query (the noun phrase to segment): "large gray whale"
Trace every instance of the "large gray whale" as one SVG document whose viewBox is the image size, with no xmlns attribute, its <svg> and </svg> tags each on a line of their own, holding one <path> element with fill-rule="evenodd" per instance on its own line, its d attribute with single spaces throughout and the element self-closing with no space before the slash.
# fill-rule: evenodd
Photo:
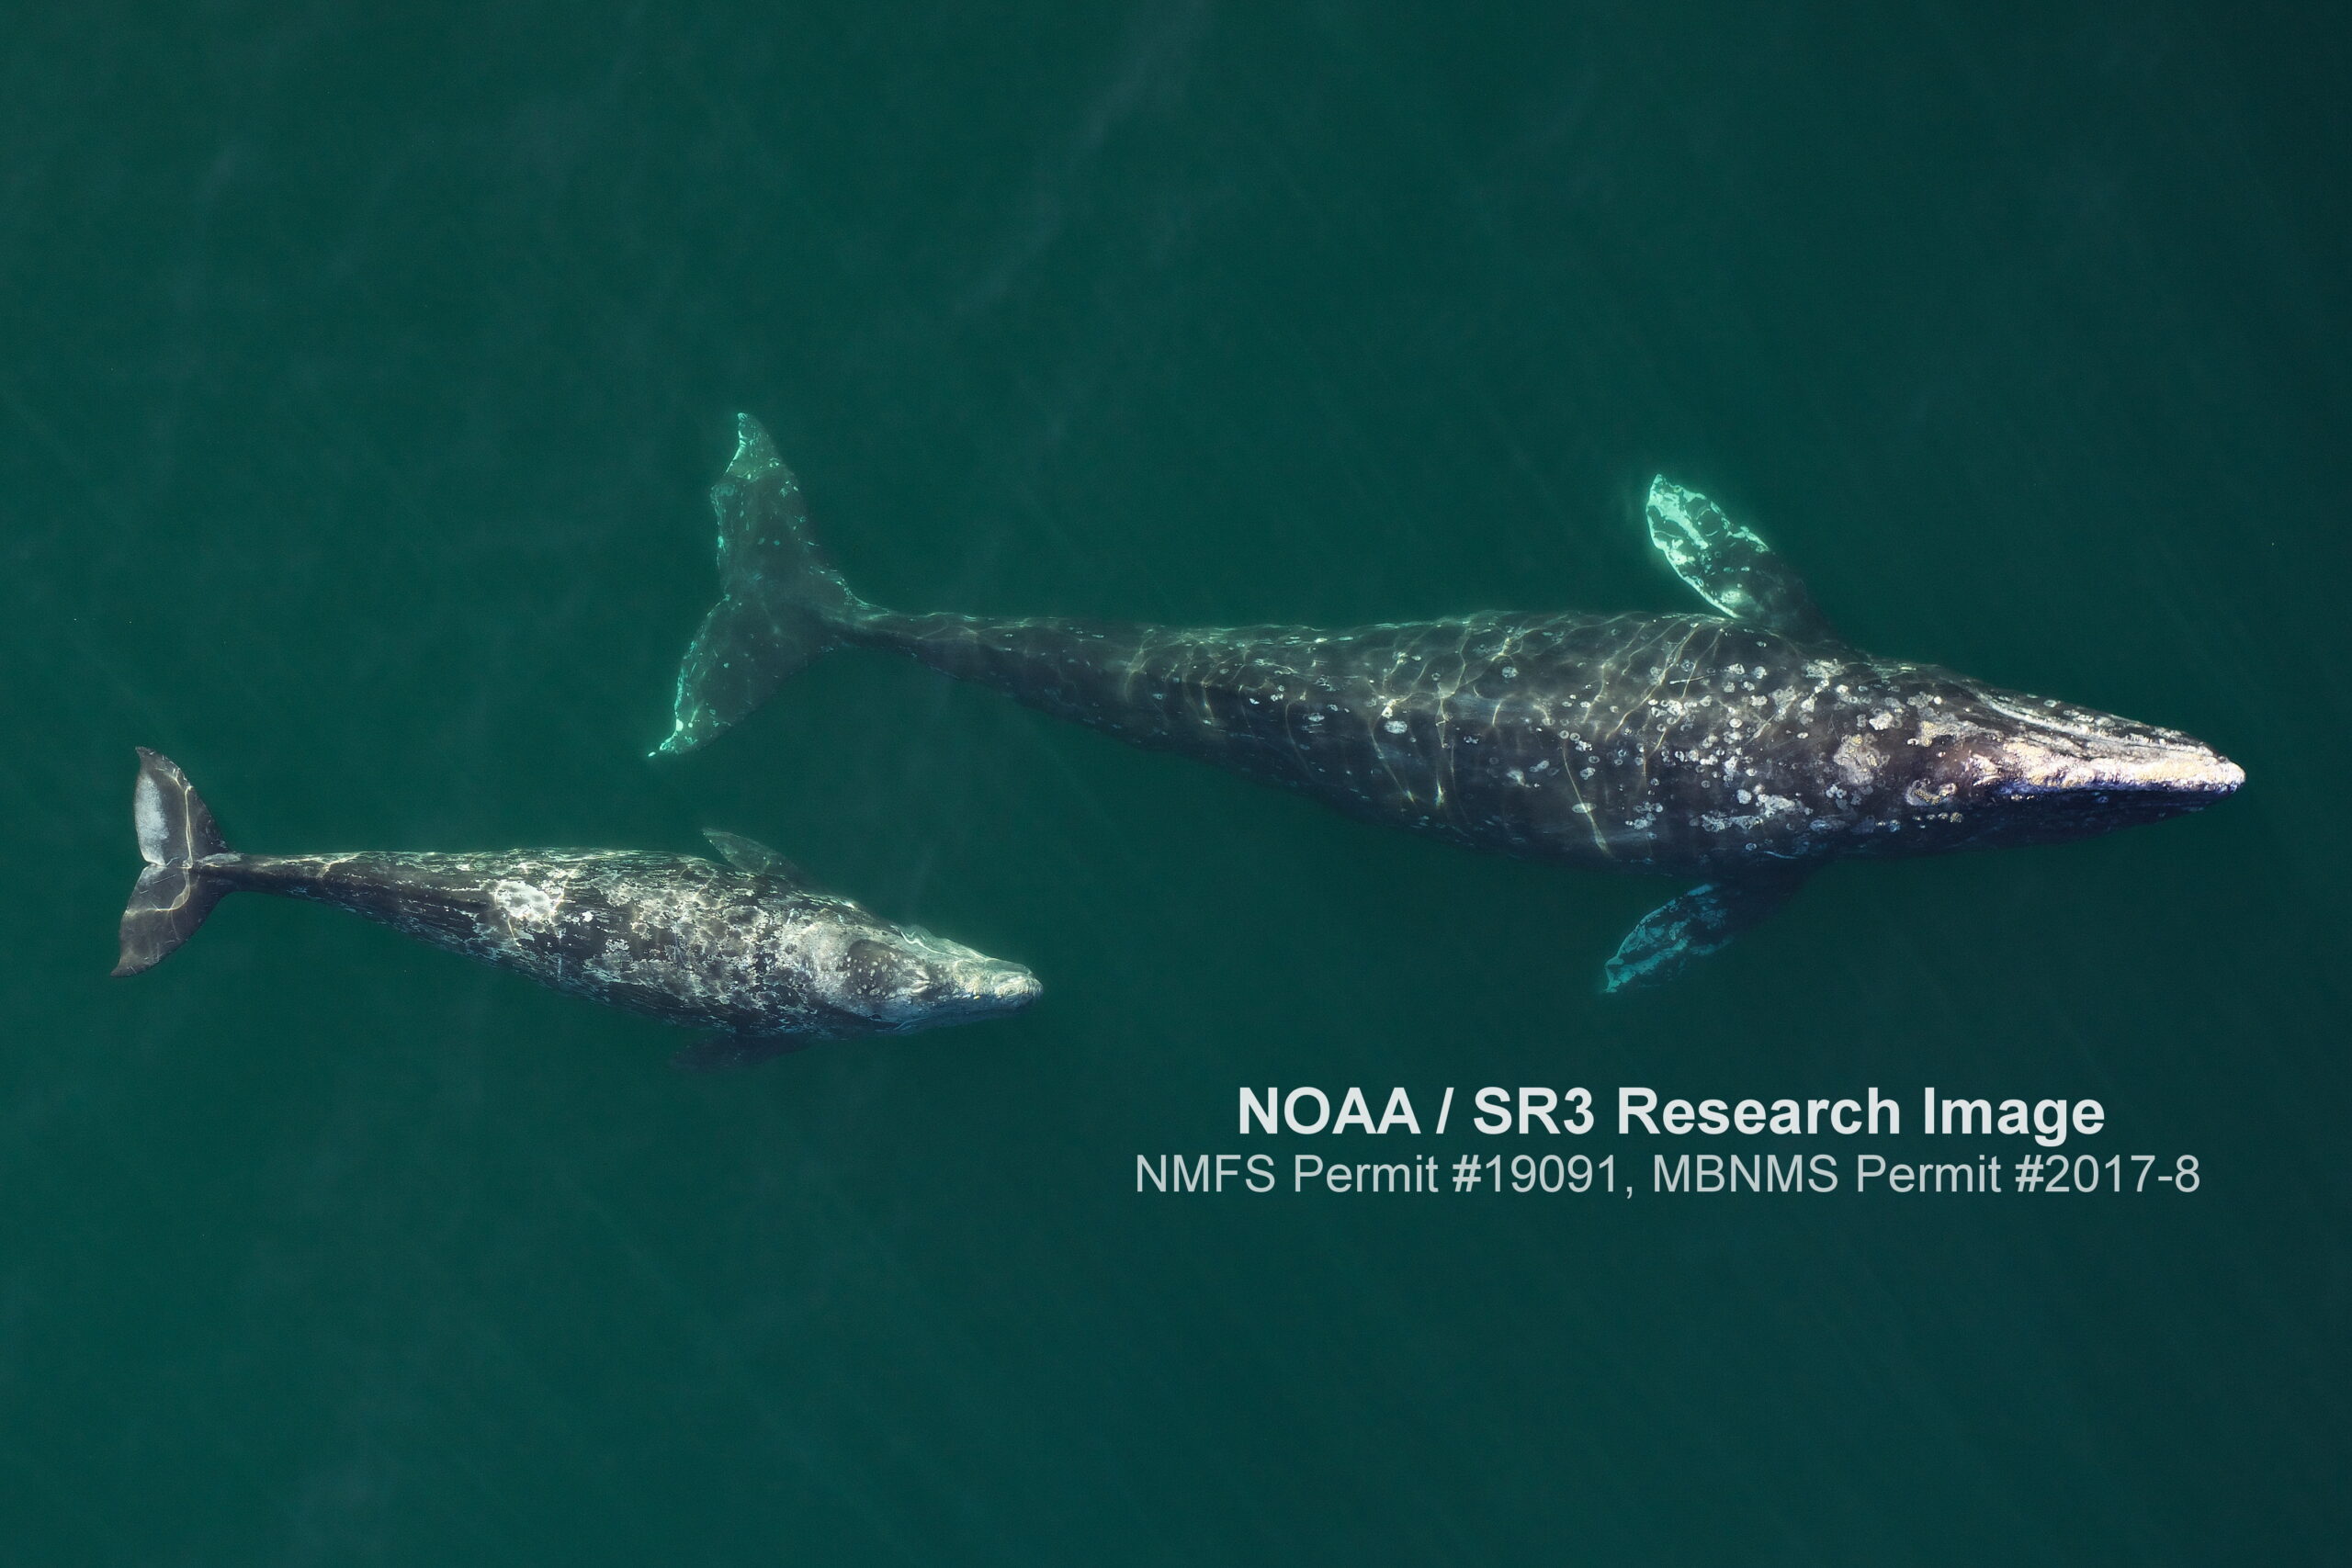
<svg viewBox="0 0 2352 1568">
<path fill-rule="evenodd" d="M 463 853 L 350 852 L 290 858 L 231 852 L 204 803 L 169 759 L 143 749 L 134 791 L 134 824 L 145 865 L 121 920 L 119 976 L 148 970 L 183 944 L 228 892 L 263 891 L 336 906 L 439 947 L 518 972 L 552 987 L 665 1021 L 718 1032 L 680 1055 L 682 1066 L 739 1066 L 820 1040 L 897 1034 L 1009 1012 L 1034 1001 L 1040 988 L 1029 971 L 918 930 L 884 921 L 851 900 L 819 889 L 796 867 L 763 846 L 727 833 L 708 834 L 726 864 L 685 855 L 598 850 L 543 850 Z"/>
<path fill-rule="evenodd" d="M 1351 815 L 1512 855 L 1702 880 L 1637 923 L 1605 968 L 1608 989 L 1661 982 L 1775 909 L 1826 862 L 2076 839 L 2197 809 L 2234 792 L 2243 771 L 2188 735 L 1856 650 L 1837 635 L 1799 578 L 1757 536 L 1698 494 L 1657 479 L 1645 506 L 1652 542 L 1713 615 L 1493 614 L 1331 631 L 1283 626 L 1200 628 L 888 611 L 857 598 L 809 535 L 802 491 L 756 421 L 741 417 L 738 450 L 713 491 L 722 591 L 683 660 L 668 753 L 696 748 L 754 709 L 787 676 L 838 644 L 880 646 L 1148 748 L 1178 750 L 1311 795 Z"/>
</svg>

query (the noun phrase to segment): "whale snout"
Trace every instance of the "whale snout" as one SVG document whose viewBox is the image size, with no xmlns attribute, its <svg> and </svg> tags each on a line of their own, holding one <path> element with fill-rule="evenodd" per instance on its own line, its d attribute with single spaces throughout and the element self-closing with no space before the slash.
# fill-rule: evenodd
<svg viewBox="0 0 2352 1568">
<path fill-rule="evenodd" d="M 974 954 L 970 958 L 935 966 L 915 1010 L 900 1027 L 909 1032 L 1009 1015 L 1025 1010 L 1040 997 L 1042 987 L 1032 972 L 1023 965 Z"/>
<path fill-rule="evenodd" d="M 986 1017 L 1020 1010 L 1035 1002 L 1043 989 L 1034 974 L 1024 966 L 1003 961 L 987 960 L 976 970 L 959 975 L 954 984 L 954 1005 L 959 1007 L 967 1017 Z"/>
<path fill-rule="evenodd" d="M 2198 742 L 2184 745 L 2124 749 L 2103 752 L 2056 751 L 2033 744 L 2012 746 L 2006 759 L 2014 769 L 2001 783 L 1996 793 L 2012 799 L 2066 792 L 2127 792 L 2149 796 L 2177 795 L 2191 806 L 2226 797 L 2245 784 L 2243 767 Z"/>
<path fill-rule="evenodd" d="M 849 984 L 842 999 L 849 1010 L 869 1020 L 879 1032 L 900 1033 L 1012 1013 L 1032 1005 L 1042 992 L 1038 980 L 1024 965 L 991 957 L 916 928 L 903 928 L 888 935 L 865 938 L 850 947 Z"/>
<path fill-rule="evenodd" d="M 2234 794 L 2246 781 L 2243 767 L 2189 735 L 2054 701 L 1989 693 L 1983 701 L 1995 728 L 1994 739 L 1978 753 L 1991 800 L 2010 804 L 2052 836 L 2070 837 L 2137 822 L 2150 822 L 2199 809 Z"/>
<path fill-rule="evenodd" d="M 2163 785 L 2182 790 L 2192 795 L 2219 799 L 2235 793 L 2245 782 L 2245 773 L 2239 764 L 2209 749 L 2204 749 L 2204 756 L 2194 768 L 2181 773 Z"/>
</svg>

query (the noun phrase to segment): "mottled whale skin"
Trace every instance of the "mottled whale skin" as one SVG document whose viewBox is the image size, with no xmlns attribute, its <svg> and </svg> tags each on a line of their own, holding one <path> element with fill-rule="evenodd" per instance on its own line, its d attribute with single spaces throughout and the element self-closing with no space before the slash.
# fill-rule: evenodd
<svg viewBox="0 0 2352 1568">
<path fill-rule="evenodd" d="M 1012 1011 L 1035 999 L 1040 987 L 1028 971 L 912 928 L 886 922 L 851 900 L 821 890 L 771 850 L 729 834 L 709 834 L 727 863 L 684 855 L 604 850 L 541 850 L 463 853 L 356 852 L 304 856 L 243 855 L 228 849 L 203 802 L 170 760 L 141 749 L 133 817 L 146 864 L 123 919 L 118 976 L 141 973 L 179 947 L 227 892 L 266 892 L 335 906 L 428 942 L 612 1007 L 715 1033 L 684 1058 L 687 1066 L 731 1066 L 822 1040 L 896 1034 Z"/>
<path fill-rule="evenodd" d="M 882 647 L 1148 748 L 1183 752 L 1313 796 L 1353 816 L 1522 857 L 1704 880 L 1639 923 L 1606 967 L 1609 988 L 1660 982 L 1769 912 L 1826 861 L 2075 839 L 2197 809 L 2236 790 L 2243 772 L 2190 736 L 1855 649 L 1835 633 L 1799 579 L 1754 535 L 1697 494 L 1659 479 L 1645 508 L 1653 542 L 1714 613 L 1673 615 L 1498 614 L 1332 631 L 1275 626 L 1200 628 L 888 611 L 855 597 L 809 536 L 800 489 L 755 422 L 741 419 L 738 452 L 714 491 L 723 592 L 684 660 L 668 753 L 697 747 L 754 708 L 790 673 L 841 643 Z"/>
</svg>

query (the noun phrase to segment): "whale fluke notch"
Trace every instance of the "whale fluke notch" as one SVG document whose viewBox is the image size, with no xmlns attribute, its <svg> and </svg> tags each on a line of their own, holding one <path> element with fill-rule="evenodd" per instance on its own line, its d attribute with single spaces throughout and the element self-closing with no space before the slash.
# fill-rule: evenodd
<svg viewBox="0 0 2352 1568">
<path fill-rule="evenodd" d="M 768 877 L 807 886 L 814 882 L 802 868 L 768 846 L 742 836 L 708 829 L 704 835 L 731 868 L 749 875 Z"/>
<path fill-rule="evenodd" d="M 1710 604 L 1727 615 L 1803 641 L 1830 640 L 1837 637 L 1801 578 L 1752 530 L 1734 523 L 1708 498 L 1657 476 L 1653 481 L 1645 509 L 1652 541 L 1680 579 Z"/>
<path fill-rule="evenodd" d="M 1649 913 L 1631 930 L 1606 965 L 1604 990 L 1611 993 L 1661 985 L 1678 976 L 1690 963 L 1720 950 L 1741 932 L 1776 912 L 1811 875 L 1811 869 L 1801 866 L 1699 885 Z"/>
</svg>

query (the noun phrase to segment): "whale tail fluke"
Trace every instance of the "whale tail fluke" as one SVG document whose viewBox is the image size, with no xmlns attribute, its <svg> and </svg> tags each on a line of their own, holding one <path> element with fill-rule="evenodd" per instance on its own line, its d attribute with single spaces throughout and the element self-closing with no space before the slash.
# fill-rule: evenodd
<svg viewBox="0 0 2352 1568">
<path fill-rule="evenodd" d="M 749 415 L 738 415 L 739 449 L 710 493 L 718 524 L 721 596 L 704 620 L 679 671 L 673 731 L 654 754 L 690 751 L 729 728 L 765 700 L 780 682 L 839 643 L 847 628 L 866 607 L 851 591 L 809 533 L 804 494 L 761 425 Z"/>
<path fill-rule="evenodd" d="M 205 858 L 231 852 L 209 809 L 176 764 L 155 751 L 139 748 L 140 768 L 134 789 L 134 823 L 144 866 L 134 886 L 120 924 L 120 955 L 113 976 L 132 976 L 156 965 L 189 938 L 230 888 L 203 866 Z"/>
</svg>

